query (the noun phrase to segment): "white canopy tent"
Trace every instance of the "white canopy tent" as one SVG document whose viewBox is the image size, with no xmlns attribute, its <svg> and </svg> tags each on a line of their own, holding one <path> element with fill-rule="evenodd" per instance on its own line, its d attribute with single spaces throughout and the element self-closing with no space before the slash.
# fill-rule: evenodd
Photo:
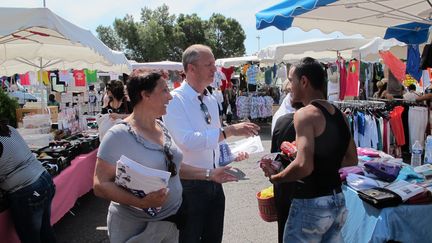
<svg viewBox="0 0 432 243">
<path fill-rule="evenodd" d="M 158 62 L 154 62 L 140 63 L 133 61 L 129 61 L 130 65 L 131 65 L 132 69 L 138 69 L 142 68 L 147 69 L 159 69 L 177 71 L 183 71 L 183 64 L 180 62 L 164 61 Z"/>
<path fill-rule="evenodd" d="M 258 62 L 261 60 L 256 56 L 243 56 L 245 57 L 241 57 L 225 58 L 217 59 L 215 63 L 218 66 L 224 67 L 237 66 L 245 64 L 249 62 Z"/>
<path fill-rule="evenodd" d="M 333 42 L 339 44 L 333 44 L 332 45 L 332 40 L 338 40 L 340 39 L 331 39 L 315 41 L 311 40 L 311 41 L 269 46 L 268 48 L 262 49 L 263 53 L 260 52 L 264 58 L 260 61 L 266 63 L 283 62 L 294 62 L 298 61 L 302 58 L 308 56 L 324 62 L 329 61 L 334 61 L 339 51 L 339 55 L 346 58 L 357 58 L 366 61 L 378 61 L 380 57 L 379 55 L 379 51 L 384 51 L 389 50 L 396 56 L 403 59 L 406 59 L 406 44 L 392 38 L 387 40 L 377 37 L 376 37 L 371 40 L 365 39 L 361 39 L 362 41 L 358 42 L 356 47 L 353 43 L 347 45 L 343 43 L 348 40 L 342 41 L 337 41 Z M 296 54 L 307 49 L 305 48 L 312 48 L 311 50 L 298 54 Z M 275 54 L 276 59 L 272 58 Z M 344 50 L 336 50 L 338 49 L 346 49 Z M 281 59 L 278 58 L 283 55 Z"/>
<path fill-rule="evenodd" d="M 27 71 L 36 71 L 42 69 L 68 69 L 72 68 L 77 69 L 87 68 L 108 71 L 114 71 L 119 73 L 128 72 L 132 69 L 123 53 L 113 51 L 105 45 L 88 30 L 83 29 L 71 23 L 50 11 L 48 8 L 0 8 L 0 74 L 7 75 L 11 75 L 15 73 L 23 73 Z"/>
<path fill-rule="evenodd" d="M 327 55 L 333 51 L 335 59 L 337 57 L 336 52 L 341 51 L 356 49 L 368 43 L 370 40 L 365 39 L 361 38 L 333 38 L 331 39 L 326 39 L 312 40 L 314 39 L 298 42 L 294 42 L 282 44 L 272 45 L 268 47 L 263 49 L 258 53 L 258 57 L 262 60 L 268 61 L 279 62 L 285 61 L 284 59 L 285 55 L 290 54 L 302 54 L 304 57 L 304 53 L 310 51 L 318 52 L 322 52 L 327 51 Z"/>
</svg>

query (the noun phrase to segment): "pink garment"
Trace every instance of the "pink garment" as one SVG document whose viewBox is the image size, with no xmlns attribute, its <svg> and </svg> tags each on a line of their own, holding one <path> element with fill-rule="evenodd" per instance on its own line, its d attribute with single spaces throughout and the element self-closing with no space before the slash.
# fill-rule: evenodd
<svg viewBox="0 0 432 243">
<path fill-rule="evenodd" d="M 30 81 L 29 74 L 27 73 L 23 74 L 18 75 L 20 76 L 20 81 L 21 85 L 26 86 L 30 86 Z"/>
<path fill-rule="evenodd" d="M 351 60 L 349 63 L 348 70 L 347 74 L 348 72 L 346 83 L 346 89 L 345 96 L 358 96 L 359 94 L 359 79 L 360 65 L 360 61 L 356 60 Z"/>
<path fill-rule="evenodd" d="M 337 59 L 336 63 L 340 72 L 340 87 L 339 98 L 340 100 L 344 100 L 345 96 L 346 88 L 347 76 L 347 72 L 345 64 L 345 60 L 342 58 L 338 60 Z"/>
<path fill-rule="evenodd" d="M 51 224 L 54 224 L 60 220 L 74 205 L 76 200 L 91 190 L 93 185 L 93 177 L 95 168 L 97 149 L 89 153 L 77 156 L 74 160 L 71 161 L 71 165 L 54 178 L 54 182 L 56 186 L 56 192 L 51 205 Z M 10 209 L 0 213 L 0 236 L 1 242 L 16 243 L 20 242 L 17 235 L 12 221 L 10 217 Z"/>
<path fill-rule="evenodd" d="M 395 56 L 389 51 L 380 51 L 380 55 L 384 62 L 389 68 L 390 70 L 397 79 L 401 82 L 405 79 L 406 68 L 406 64 L 401 61 L 400 59 Z"/>
<path fill-rule="evenodd" d="M 227 88 L 230 88 L 232 86 L 231 79 L 232 75 L 234 72 L 234 67 L 232 66 L 228 68 L 226 68 L 222 67 L 221 70 L 224 74 L 226 79 L 224 80 L 222 80 L 221 90 L 223 91 Z"/>
<path fill-rule="evenodd" d="M 376 157 L 380 157 L 379 153 L 374 149 L 370 148 L 366 148 L 358 147 L 357 150 L 357 154 L 360 156 Z"/>
</svg>

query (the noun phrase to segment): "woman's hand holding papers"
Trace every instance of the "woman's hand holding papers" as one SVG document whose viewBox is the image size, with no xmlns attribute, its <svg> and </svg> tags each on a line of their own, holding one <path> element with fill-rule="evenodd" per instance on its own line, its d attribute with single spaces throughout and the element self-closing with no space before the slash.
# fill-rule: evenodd
<svg viewBox="0 0 432 243">
<path fill-rule="evenodd" d="M 140 208 L 157 208 L 162 206 L 166 200 L 168 195 L 168 189 L 166 188 L 162 188 L 162 189 L 149 193 L 144 197 L 140 199 Z"/>
</svg>

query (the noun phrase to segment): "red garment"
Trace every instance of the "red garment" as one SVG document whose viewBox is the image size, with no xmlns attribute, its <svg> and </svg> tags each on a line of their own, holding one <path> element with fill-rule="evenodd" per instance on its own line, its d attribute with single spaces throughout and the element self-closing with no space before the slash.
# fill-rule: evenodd
<svg viewBox="0 0 432 243">
<path fill-rule="evenodd" d="M 340 100 L 344 100 L 345 96 L 346 88 L 347 76 L 347 72 L 345 64 L 345 60 L 342 58 L 338 60 L 337 59 L 336 63 L 340 72 L 340 87 L 339 98 Z"/>
<path fill-rule="evenodd" d="M 173 84 L 174 89 L 180 87 L 181 86 L 181 82 L 177 81 L 174 81 Z"/>
<path fill-rule="evenodd" d="M 74 70 L 73 72 L 73 76 L 75 80 L 75 86 L 86 86 L 86 78 L 85 74 L 83 70 Z"/>
<path fill-rule="evenodd" d="M 359 94 L 359 77 L 360 65 L 360 61 L 354 59 L 349 62 L 347 79 L 346 82 L 346 89 L 345 96 L 358 96 Z"/>
<path fill-rule="evenodd" d="M 404 110 L 404 107 L 400 106 L 396 106 L 390 113 L 390 126 L 396 140 L 396 145 L 401 146 L 405 145 L 405 137 L 403 125 L 401 116 Z"/>
<path fill-rule="evenodd" d="M 395 56 L 389 51 L 379 51 L 380 55 L 384 62 L 389 68 L 390 70 L 397 79 L 401 82 L 405 79 L 406 68 L 406 64 L 401 61 L 400 59 Z"/>
<path fill-rule="evenodd" d="M 20 81 L 21 85 L 26 86 L 30 86 L 31 84 L 30 85 L 30 80 L 28 72 L 24 74 L 20 74 L 19 77 L 20 75 Z"/>
<path fill-rule="evenodd" d="M 232 66 L 228 68 L 226 68 L 222 67 L 221 70 L 224 74 L 226 79 L 224 80 L 222 80 L 221 90 L 223 91 L 227 88 L 231 88 L 232 86 L 231 79 L 232 75 L 234 72 L 234 67 Z"/>
</svg>

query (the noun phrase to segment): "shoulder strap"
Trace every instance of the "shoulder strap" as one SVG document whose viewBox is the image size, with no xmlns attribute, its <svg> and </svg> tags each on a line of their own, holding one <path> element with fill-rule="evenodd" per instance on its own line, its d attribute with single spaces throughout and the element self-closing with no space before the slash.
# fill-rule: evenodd
<svg viewBox="0 0 432 243">
<path fill-rule="evenodd" d="M 311 102 L 311 104 L 320 110 L 321 110 L 321 111 L 324 115 L 327 119 L 328 118 L 332 116 L 329 112 L 324 106 L 319 103 L 315 101 Z"/>
</svg>

